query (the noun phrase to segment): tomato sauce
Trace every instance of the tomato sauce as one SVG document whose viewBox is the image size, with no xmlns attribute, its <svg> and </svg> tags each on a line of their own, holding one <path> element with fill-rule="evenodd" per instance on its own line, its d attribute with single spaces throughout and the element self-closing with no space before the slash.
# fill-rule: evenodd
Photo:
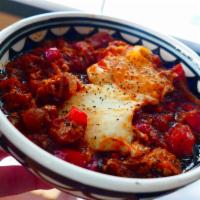
<svg viewBox="0 0 200 200">
<path fill-rule="evenodd" d="M 168 176 L 178 174 L 193 167 L 198 161 L 198 145 L 200 137 L 200 108 L 197 99 L 191 95 L 186 87 L 186 80 L 184 72 L 180 64 L 172 68 L 173 72 L 177 74 L 174 84 L 175 90 L 165 96 L 162 102 L 157 105 L 146 105 L 135 113 L 133 120 L 133 126 L 137 128 L 139 136 L 138 141 L 134 144 L 137 148 L 137 142 L 149 149 L 146 154 L 138 158 L 132 158 L 128 155 L 117 152 L 96 152 L 90 149 L 83 138 L 87 125 L 87 114 L 73 107 L 67 115 L 60 116 L 58 111 L 62 104 L 82 88 L 82 84 L 89 84 L 86 72 L 87 67 L 99 61 L 105 53 L 105 49 L 110 42 L 114 40 L 109 34 L 102 32 L 94 35 L 82 41 L 67 41 L 61 38 L 53 41 L 46 41 L 38 47 L 18 57 L 6 65 L 4 70 L 0 71 L 0 82 L 1 106 L 11 123 L 22 132 L 25 136 L 45 150 L 64 160 L 84 168 L 99 172 L 120 176 L 129 177 L 153 177 Z M 159 67 L 162 63 L 156 54 L 154 57 L 154 63 Z"/>
</svg>

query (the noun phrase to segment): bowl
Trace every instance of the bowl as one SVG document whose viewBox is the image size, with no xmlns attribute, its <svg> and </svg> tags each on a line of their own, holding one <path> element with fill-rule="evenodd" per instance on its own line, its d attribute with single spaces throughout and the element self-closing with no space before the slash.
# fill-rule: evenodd
<svg viewBox="0 0 200 200">
<path fill-rule="evenodd" d="M 200 97 L 200 60 L 197 54 L 187 47 L 174 39 L 157 33 L 141 26 L 122 20 L 110 17 L 98 15 L 81 13 L 57 12 L 39 15 L 22 20 L 8 27 L 0 32 L 0 67 L 3 68 L 4 64 L 18 55 L 35 47 L 40 42 L 46 39 L 53 39 L 61 36 L 69 39 L 82 39 L 99 31 L 106 31 L 114 37 L 122 40 L 134 45 L 137 44 L 143 45 L 151 49 L 154 53 L 158 54 L 165 63 L 168 69 L 178 63 L 182 63 L 184 69 L 188 80 L 190 90 L 197 96 Z M 144 179 L 140 178 L 125 178 L 112 176 L 91 171 L 79 167 L 59 159 L 45 151 L 30 141 L 22 134 L 9 122 L 4 113 L 0 110 L 0 139 L 2 147 L 19 161 L 23 165 L 36 175 L 41 177 L 59 189 L 73 195 L 87 199 L 121 199 L 123 198 L 132 199 L 135 194 L 158 192 L 170 190 L 183 186 L 200 178 L 200 166 L 197 165 L 189 171 L 178 175 L 169 177 Z"/>
</svg>

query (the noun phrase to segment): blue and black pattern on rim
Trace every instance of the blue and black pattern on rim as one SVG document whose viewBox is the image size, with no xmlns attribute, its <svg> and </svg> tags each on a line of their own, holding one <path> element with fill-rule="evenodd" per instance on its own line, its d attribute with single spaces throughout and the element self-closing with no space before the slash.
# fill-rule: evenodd
<svg viewBox="0 0 200 200">
<path fill-rule="evenodd" d="M 191 90 L 196 96 L 200 97 L 200 83 L 199 78 L 200 70 L 189 56 L 185 56 L 178 48 L 156 36 L 135 27 L 105 20 L 82 17 L 70 17 L 64 18 L 56 18 L 34 23 L 26 26 L 8 36 L 0 45 L 0 58 L 6 58 L 10 60 L 14 59 L 17 56 L 32 49 L 32 48 L 37 47 L 39 43 L 49 39 L 54 39 L 59 37 L 63 37 L 68 40 L 81 40 L 99 31 L 108 31 L 114 38 L 122 40 L 134 45 L 144 45 L 151 49 L 154 53 L 159 55 L 165 64 L 165 67 L 170 68 L 178 63 L 182 63 L 187 76 L 188 83 Z M 3 135 L 0 139 L 4 143 L 9 143 L 9 145 L 5 145 L 6 150 L 10 152 L 14 156 L 24 165 L 31 169 L 32 167 L 36 170 L 33 172 L 53 183 L 62 190 L 67 191 L 71 194 L 78 196 L 77 191 L 81 191 L 80 197 L 91 199 L 108 199 L 108 197 L 114 197 L 119 198 L 132 199 L 135 197 L 145 197 L 145 194 L 137 194 L 116 192 L 100 189 L 82 184 L 64 177 L 45 168 L 35 161 L 31 160 L 18 149 L 12 145 Z M 42 31 L 38 39 L 34 39 L 32 35 Z"/>
</svg>

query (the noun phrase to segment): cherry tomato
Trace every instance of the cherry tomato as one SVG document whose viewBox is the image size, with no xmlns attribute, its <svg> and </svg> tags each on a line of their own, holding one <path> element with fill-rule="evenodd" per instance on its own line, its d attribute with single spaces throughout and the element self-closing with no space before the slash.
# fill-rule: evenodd
<svg viewBox="0 0 200 200">
<path fill-rule="evenodd" d="M 191 156 L 192 154 L 193 145 L 195 144 L 195 138 L 189 126 L 179 123 L 178 122 L 175 126 L 170 129 L 167 138 L 167 143 L 169 148 L 176 156 L 181 157 Z"/>
<path fill-rule="evenodd" d="M 185 120 L 188 124 L 194 131 L 199 132 L 200 135 L 200 112 L 198 111 L 192 111 L 190 112 L 186 115 Z"/>
</svg>

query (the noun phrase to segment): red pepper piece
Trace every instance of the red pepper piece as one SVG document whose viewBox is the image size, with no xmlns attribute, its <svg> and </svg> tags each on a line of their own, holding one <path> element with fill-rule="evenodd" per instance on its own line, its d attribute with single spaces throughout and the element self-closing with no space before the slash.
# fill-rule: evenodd
<svg viewBox="0 0 200 200">
<path fill-rule="evenodd" d="M 185 80 L 186 79 L 185 74 L 185 73 L 181 64 L 180 63 L 176 65 L 172 68 L 172 71 L 177 75 L 176 79 L 181 80 Z"/>
<path fill-rule="evenodd" d="M 162 63 L 160 57 L 157 55 L 153 55 L 152 58 L 152 62 L 157 66 L 155 67 L 160 67 Z"/>
<path fill-rule="evenodd" d="M 71 163 L 79 166 L 82 167 L 86 166 L 87 160 L 87 156 L 83 153 L 82 153 L 79 151 L 73 149 L 69 149 L 65 148 L 66 149 L 58 150 L 54 151 L 54 155 L 57 156 L 57 157 L 62 159 Z"/>
<path fill-rule="evenodd" d="M 86 126 L 87 124 L 87 114 L 85 112 L 81 111 L 77 108 L 76 107 L 72 107 L 68 114 L 67 119 L 74 122 L 79 125 Z"/>
</svg>

